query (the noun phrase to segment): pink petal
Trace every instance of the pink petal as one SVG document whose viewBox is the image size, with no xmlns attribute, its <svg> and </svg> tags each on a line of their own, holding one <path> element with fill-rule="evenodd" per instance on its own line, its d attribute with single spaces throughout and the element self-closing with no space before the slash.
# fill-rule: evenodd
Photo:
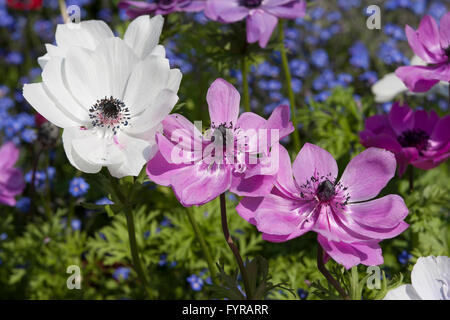
<svg viewBox="0 0 450 320">
<path fill-rule="evenodd" d="M 407 105 L 402 106 L 398 103 L 394 103 L 389 113 L 389 121 L 391 125 L 397 136 L 402 134 L 404 131 L 411 130 L 414 126 L 414 113 L 412 109 Z"/>
<path fill-rule="evenodd" d="M 401 152 L 402 148 L 398 141 L 393 137 L 389 135 L 385 134 L 380 134 L 378 135 L 369 137 L 365 135 L 364 139 L 361 139 L 361 142 L 366 148 L 371 147 L 382 148 L 392 152 L 395 153 Z"/>
<path fill-rule="evenodd" d="M 418 159 L 419 155 L 419 153 L 417 149 L 413 147 L 409 147 L 411 148 L 402 148 L 401 152 L 397 153 L 396 156 L 397 161 L 398 165 L 398 171 L 400 178 L 405 172 L 408 164 Z"/>
<path fill-rule="evenodd" d="M 441 18 L 440 23 L 440 44 L 443 49 L 449 48 L 450 46 L 450 12 L 448 12 Z"/>
<path fill-rule="evenodd" d="M 427 111 L 423 110 L 416 110 L 414 116 L 414 127 L 418 129 L 420 129 L 424 131 L 429 135 L 431 135 L 437 122 L 439 121 L 439 117 L 436 112 L 432 110 L 428 113 Z"/>
<path fill-rule="evenodd" d="M 226 124 L 227 126 L 231 123 L 235 127 L 238 118 L 240 102 L 240 95 L 233 85 L 220 78 L 212 83 L 207 93 L 207 99 L 211 121 L 212 125 L 217 127 L 221 124 Z"/>
<path fill-rule="evenodd" d="M 269 130 L 279 130 L 279 139 L 282 139 L 287 136 L 295 130 L 294 126 L 290 120 L 290 109 L 288 105 L 280 105 L 274 109 L 272 113 L 267 121 L 266 128 Z"/>
<path fill-rule="evenodd" d="M 265 3 L 263 7 L 265 11 L 266 11 L 275 16 L 279 18 L 288 19 L 293 19 L 300 18 L 304 16 L 306 12 L 306 2 L 302 0 L 299 2 L 295 1 L 291 1 L 285 5 L 278 5 L 280 4 L 274 5 L 269 2 Z"/>
<path fill-rule="evenodd" d="M 390 179 L 394 176 L 396 168 L 396 162 L 394 154 L 386 150 L 375 148 L 369 148 L 353 158 L 347 166 L 340 180 L 343 185 L 348 188 L 347 192 L 349 193 L 351 202 L 363 201 L 373 198 L 386 186 Z"/>
<path fill-rule="evenodd" d="M 400 196 L 391 194 L 381 198 L 367 202 L 352 204 L 348 206 L 350 218 L 363 225 L 378 228 L 389 228 L 396 227 L 407 215 L 409 211 L 405 204 L 403 199 Z"/>
<path fill-rule="evenodd" d="M 342 265 L 347 269 L 359 264 L 362 263 L 366 265 L 378 265 L 383 263 L 383 259 L 381 249 L 376 242 L 369 242 L 349 243 L 329 241 L 324 237 L 318 234 L 318 241 L 327 254 L 337 262 Z"/>
<path fill-rule="evenodd" d="M 265 198 L 259 197 L 244 197 L 240 202 L 236 208 L 236 210 L 241 217 L 250 223 L 254 225 L 256 225 L 256 220 L 254 220 L 254 218 L 258 209 L 258 208 L 264 199 Z"/>
<path fill-rule="evenodd" d="M 14 166 L 17 161 L 19 157 L 19 149 L 11 142 L 7 143 L 5 143 L 0 149 L 0 170 L 11 168 Z"/>
<path fill-rule="evenodd" d="M 332 183 L 336 180 L 338 169 L 336 161 L 329 152 L 315 145 L 308 143 L 304 144 L 293 164 L 293 171 L 295 179 L 298 185 L 304 184 L 314 176 L 328 176 L 330 173 L 329 179 Z"/>
<path fill-rule="evenodd" d="M 266 195 L 270 193 L 274 185 L 276 179 L 276 175 L 255 175 L 249 178 L 245 178 L 245 174 L 233 173 L 231 186 L 230 191 L 240 196 L 254 197 L 258 197 Z"/>
<path fill-rule="evenodd" d="M 257 41 L 262 48 L 265 48 L 268 43 L 273 32 L 276 26 L 278 21 L 277 17 L 274 16 L 261 10 L 253 10 L 247 18 L 247 40 L 249 43 L 253 43 Z"/>
<path fill-rule="evenodd" d="M 238 21 L 244 19 L 248 15 L 250 10 L 245 7 L 240 5 L 238 0 L 211 0 L 207 5 L 207 11 L 209 14 L 210 18 L 216 17 L 225 22 L 230 23 Z"/>
<path fill-rule="evenodd" d="M 298 191 L 295 185 L 293 177 L 292 168 L 290 157 L 288 151 L 284 147 L 280 146 L 279 151 L 279 167 L 276 184 L 277 189 L 288 197 L 295 199 L 297 194 L 298 196 Z"/>
<path fill-rule="evenodd" d="M 162 156 L 161 152 L 158 151 L 154 157 L 147 163 L 146 171 L 149 179 L 156 183 L 160 185 L 166 186 L 170 186 L 172 177 L 177 175 L 178 171 L 188 166 L 184 164 L 174 164 L 170 163 Z"/>
<path fill-rule="evenodd" d="M 450 140 L 450 115 L 447 115 L 439 120 L 436 125 L 429 139 L 433 141 L 433 146 L 434 148 L 438 148 L 447 144 Z"/>
<path fill-rule="evenodd" d="M 194 205 L 202 205 L 214 199 L 229 189 L 231 184 L 231 172 L 226 167 L 215 164 L 207 165 L 209 164 L 197 162 L 197 163 L 191 166 L 187 166 L 177 172 L 177 175 L 174 175 L 171 180 L 171 184 L 174 190 L 176 196 L 182 205 L 186 207 Z"/>
<path fill-rule="evenodd" d="M 445 67 L 438 65 L 436 66 L 404 66 L 397 68 L 395 72 L 398 77 L 403 81 L 410 91 L 415 92 L 425 92 L 429 90 L 436 84 L 439 82 L 440 78 L 445 77 Z M 439 73 L 444 72 L 442 75 Z"/>
<path fill-rule="evenodd" d="M 424 48 L 434 56 L 433 63 L 442 62 L 446 60 L 444 58 L 445 54 L 441 47 L 440 42 L 439 28 L 435 20 L 430 15 L 425 15 L 422 19 L 416 33 L 420 42 L 423 44 Z"/>
</svg>

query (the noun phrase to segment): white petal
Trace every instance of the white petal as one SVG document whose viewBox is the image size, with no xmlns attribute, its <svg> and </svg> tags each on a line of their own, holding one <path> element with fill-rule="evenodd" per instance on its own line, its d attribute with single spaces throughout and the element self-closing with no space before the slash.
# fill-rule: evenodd
<svg viewBox="0 0 450 320">
<path fill-rule="evenodd" d="M 389 291 L 386 295 L 383 300 L 421 300 L 419 296 L 417 294 L 412 285 L 408 284 L 404 285 L 402 285 L 394 289 Z"/>
<path fill-rule="evenodd" d="M 94 104 L 97 99 L 105 97 L 107 85 L 107 82 L 105 85 L 105 76 L 100 76 L 98 69 L 99 62 L 93 52 L 79 47 L 73 47 L 67 54 L 65 61 L 65 74 L 67 83 L 67 87 L 71 92 L 74 98 L 82 104 L 84 108 L 89 108 Z"/>
<path fill-rule="evenodd" d="M 146 58 L 158 44 L 162 29 L 164 20 L 160 15 L 154 17 L 150 20 L 150 16 L 146 15 L 147 16 L 141 16 L 132 21 L 128 27 L 124 37 L 125 42 L 133 49 L 140 59 Z"/>
<path fill-rule="evenodd" d="M 50 56 L 47 52 L 46 54 L 38 58 L 38 64 L 40 65 L 41 69 L 44 69 L 47 63 L 50 59 Z"/>
<path fill-rule="evenodd" d="M 158 45 L 151 51 L 150 55 L 157 56 L 164 58 L 166 57 L 166 51 L 163 45 Z"/>
<path fill-rule="evenodd" d="M 167 86 L 169 89 L 175 92 L 178 92 L 180 85 L 182 77 L 182 74 L 180 70 L 178 69 L 171 69 L 170 72 L 169 78 Z"/>
<path fill-rule="evenodd" d="M 87 130 L 82 130 L 78 127 L 68 128 L 64 129 L 62 137 L 64 149 L 67 157 L 72 165 L 79 170 L 86 173 L 97 173 L 101 170 L 102 166 L 97 164 L 92 163 L 83 159 L 74 149 L 72 143 L 74 139 L 79 139 L 85 136 Z"/>
<path fill-rule="evenodd" d="M 104 41 L 98 46 L 94 54 L 97 58 L 98 63 L 98 77 L 106 86 L 106 92 L 102 92 L 98 98 L 106 96 L 112 96 L 118 99 L 123 100 L 125 89 L 130 76 L 135 67 L 139 61 L 138 57 L 134 53 L 131 48 L 129 48 L 121 38 L 112 38 Z"/>
<path fill-rule="evenodd" d="M 59 57 L 54 57 L 48 61 L 43 71 L 42 76 L 43 82 L 48 90 L 55 99 L 62 109 L 64 109 L 67 114 L 70 114 L 80 122 L 88 122 L 89 118 L 88 109 L 83 107 L 73 98 L 72 94 L 68 91 L 65 83 L 63 59 Z"/>
<path fill-rule="evenodd" d="M 119 142 L 123 150 L 125 156 L 124 161 L 116 165 L 112 165 L 108 166 L 111 175 L 117 178 L 121 178 L 127 176 L 138 176 L 143 167 L 150 158 L 151 154 L 154 149 L 152 144 L 147 141 L 139 139 L 129 136 L 121 131 L 118 136 Z"/>
<path fill-rule="evenodd" d="M 131 74 L 123 100 L 126 106 L 129 107 L 132 116 L 138 115 L 155 100 L 158 94 L 165 88 L 167 88 L 169 79 L 170 68 L 168 60 L 164 58 L 154 56 L 150 56 L 142 61 L 140 61 Z"/>
<path fill-rule="evenodd" d="M 49 121 L 59 127 L 64 128 L 77 126 L 81 126 L 79 122 L 69 114 L 68 114 L 63 110 L 58 107 L 53 98 L 49 94 L 44 87 L 43 83 L 36 83 L 34 84 L 25 84 L 23 90 L 23 95 L 33 108 Z"/>
<path fill-rule="evenodd" d="M 407 89 L 403 82 L 393 73 L 391 73 L 386 75 L 372 86 L 372 92 L 375 96 L 375 101 L 381 103 L 388 102 L 392 100 L 399 94 L 407 91 Z"/>
<path fill-rule="evenodd" d="M 423 300 L 441 300 L 445 299 L 448 292 L 443 292 L 443 288 L 444 284 L 450 284 L 450 258 L 442 256 L 440 257 L 428 256 L 430 257 L 422 257 L 418 259 L 411 273 L 412 285 Z"/>
<path fill-rule="evenodd" d="M 109 27 L 103 21 L 97 20 L 91 20 L 87 21 L 83 21 L 78 24 L 58 24 L 55 36 L 57 45 L 64 50 L 69 50 L 70 47 L 75 46 L 93 50 L 105 39 L 114 37 L 114 35 Z"/>
<path fill-rule="evenodd" d="M 129 126 L 125 127 L 125 131 L 128 133 L 133 134 L 143 133 L 156 126 L 169 114 L 177 102 L 179 97 L 172 91 L 168 89 L 163 89 L 159 94 L 153 103 L 148 107 L 147 107 L 143 113 L 136 117 L 131 119 Z"/>
<path fill-rule="evenodd" d="M 83 137 L 73 139 L 72 141 L 75 152 L 86 161 L 90 163 L 103 166 L 122 163 L 124 156 L 123 148 L 111 138 L 102 138 L 92 130 L 87 130 Z"/>
<path fill-rule="evenodd" d="M 424 61 L 419 57 L 415 55 L 411 60 L 410 63 L 410 65 L 425 66 L 426 66 L 427 63 Z"/>
</svg>

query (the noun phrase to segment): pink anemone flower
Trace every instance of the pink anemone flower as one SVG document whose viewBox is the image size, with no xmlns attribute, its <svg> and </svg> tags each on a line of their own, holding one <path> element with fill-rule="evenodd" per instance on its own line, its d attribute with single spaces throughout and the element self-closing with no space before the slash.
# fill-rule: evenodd
<svg viewBox="0 0 450 320">
<path fill-rule="evenodd" d="M 418 168 L 426 170 L 434 168 L 450 157 L 450 115 L 441 118 L 432 109 L 429 113 L 424 110 L 418 110 L 414 111 L 407 105 L 400 106 L 399 103 L 395 103 L 392 107 L 388 115 L 375 115 L 365 120 L 365 130 L 360 133 L 360 139 L 362 144 L 366 147 L 375 147 L 387 149 L 395 154 L 397 160 L 399 176 L 403 175 L 408 165 L 410 164 Z"/>
<path fill-rule="evenodd" d="M 205 10 L 205 15 L 210 19 L 226 23 L 233 23 L 241 20 L 246 19 L 247 29 L 247 41 L 250 43 L 259 42 L 259 46 L 265 48 L 278 22 L 278 18 L 291 19 L 296 19 L 304 16 L 306 11 L 306 2 L 303 0 L 208 0 Z"/>
<path fill-rule="evenodd" d="M 275 182 L 278 169 L 278 154 L 279 140 L 293 132 L 294 128 L 290 120 L 290 111 L 287 105 L 278 106 L 267 120 L 249 111 L 239 116 L 240 95 L 234 87 L 223 79 L 217 79 L 208 90 L 207 99 L 211 121 L 211 128 L 204 134 L 188 120 L 179 114 L 169 115 L 163 122 L 163 132 L 156 135 L 157 144 L 159 149 L 157 153 L 147 164 L 147 173 L 150 179 L 160 185 L 172 187 L 176 196 L 183 206 L 202 205 L 214 199 L 221 194 L 228 190 L 241 196 L 247 195 L 260 196 L 270 192 Z"/>
<path fill-rule="evenodd" d="M 379 242 L 384 239 L 395 237 L 404 231 L 409 226 L 403 220 L 409 212 L 401 196 L 391 194 L 378 199 L 370 200 L 376 197 L 394 175 L 396 166 L 395 157 L 391 152 L 376 148 L 369 148 L 351 160 L 339 180 L 337 163 L 329 152 L 315 145 L 306 143 L 300 151 L 292 166 L 286 149 L 280 146 L 280 163 L 278 177 L 274 188 L 270 194 L 263 197 L 244 197 L 236 209 L 245 220 L 255 225 L 263 235 L 263 239 L 273 242 L 283 242 L 300 236 L 311 230 L 318 234 L 318 241 L 326 253 L 327 258 L 331 257 L 347 269 L 361 263 L 365 265 L 378 265 L 384 263 Z"/>
<path fill-rule="evenodd" d="M 405 29 L 409 44 L 415 54 L 423 60 L 428 65 L 422 66 L 404 66 L 400 67 L 396 70 L 396 74 L 412 92 L 426 92 L 437 83 L 441 81 L 450 82 L 450 11 L 441 18 L 439 27 L 434 19 L 430 16 L 426 15 L 421 21 L 418 29 L 416 31 L 407 25 Z"/>
<path fill-rule="evenodd" d="M 12 206 L 16 204 L 15 196 L 20 195 L 25 187 L 25 184 L 22 173 L 19 169 L 13 168 L 18 159 L 19 155 L 19 151 L 12 142 L 4 144 L 0 149 L 0 203 Z"/>
</svg>

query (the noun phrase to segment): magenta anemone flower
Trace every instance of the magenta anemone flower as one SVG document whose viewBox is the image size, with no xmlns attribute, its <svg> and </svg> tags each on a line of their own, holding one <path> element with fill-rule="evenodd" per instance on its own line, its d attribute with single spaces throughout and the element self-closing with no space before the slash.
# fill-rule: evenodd
<svg viewBox="0 0 450 320">
<path fill-rule="evenodd" d="M 283 242 L 300 236 L 311 230 L 318 234 L 318 241 L 328 256 L 348 269 L 358 264 L 371 265 L 378 265 L 384 262 L 379 244 L 381 240 L 394 237 L 404 231 L 408 226 L 403 220 L 408 215 L 408 210 L 402 198 L 397 195 L 388 195 L 378 199 L 370 200 L 377 196 L 395 174 L 396 163 L 394 155 L 390 152 L 382 149 L 372 148 L 366 150 L 352 159 L 344 171 L 339 181 L 337 181 L 338 170 L 337 163 L 329 152 L 315 145 L 306 143 L 300 151 L 292 166 L 286 149 L 280 146 L 280 161 L 278 177 L 274 188 L 270 194 L 263 197 L 245 197 L 237 207 L 237 211 L 244 219 L 257 226 L 258 230 L 263 233 L 263 239 L 273 242 Z"/>
<path fill-rule="evenodd" d="M 273 187 L 278 169 L 278 141 L 292 132 L 294 128 L 290 120 L 290 108 L 285 105 L 277 107 L 267 120 L 251 112 L 244 113 L 239 116 L 240 95 L 234 87 L 223 79 L 217 79 L 208 90 L 207 99 L 211 121 L 211 127 L 203 135 L 197 127 L 182 116 L 178 114 L 169 115 L 163 122 L 163 133 L 157 133 L 156 138 L 159 149 L 155 156 L 148 162 L 147 173 L 150 179 L 156 183 L 165 186 L 171 186 L 181 204 L 185 206 L 200 205 L 207 203 L 228 190 L 242 196 L 247 195 L 260 196 L 269 193 Z"/>
<path fill-rule="evenodd" d="M 25 184 L 22 173 L 19 169 L 13 168 L 18 159 L 19 155 L 19 151 L 12 142 L 4 144 L 0 149 L 0 203 L 12 206 L 16 204 L 15 196 L 21 194 L 25 186 Z"/>
<path fill-rule="evenodd" d="M 173 12 L 197 12 L 202 10 L 205 8 L 206 0 L 155 0 L 150 2 L 144 1 L 121 1 L 118 8 L 125 9 L 128 16 L 133 19 L 139 16 L 149 14 L 156 15 L 160 14 L 165 15 L 169 14 Z"/>
<path fill-rule="evenodd" d="M 360 133 L 360 139 L 362 144 L 366 147 L 375 147 L 387 149 L 395 154 L 398 165 L 398 172 L 400 176 L 403 175 L 408 165 L 411 164 L 418 168 L 426 170 L 434 168 L 450 157 L 450 116 L 448 115 L 442 118 L 439 117 L 433 109 L 429 112 L 422 110 L 413 111 L 407 104 L 401 106 L 396 102 L 392 107 L 388 115 L 375 115 L 365 120 L 365 130 Z"/>
<path fill-rule="evenodd" d="M 426 92 L 432 87 L 440 81 L 450 82 L 450 11 L 441 18 L 439 28 L 436 22 L 432 17 L 427 15 L 422 19 L 418 29 L 416 31 L 407 25 L 405 29 L 409 44 L 415 54 L 423 60 L 428 65 L 422 66 L 404 66 L 400 67 L 396 70 L 396 74 L 412 92 Z"/>
<path fill-rule="evenodd" d="M 306 11 L 306 2 L 303 0 L 209 0 L 206 5 L 205 14 L 210 19 L 226 23 L 233 23 L 241 20 L 246 19 L 247 29 L 247 41 L 250 43 L 259 42 L 259 46 L 265 48 L 278 22 L 278 18 L 295 19 L 304 16 Z"/>
</svg>

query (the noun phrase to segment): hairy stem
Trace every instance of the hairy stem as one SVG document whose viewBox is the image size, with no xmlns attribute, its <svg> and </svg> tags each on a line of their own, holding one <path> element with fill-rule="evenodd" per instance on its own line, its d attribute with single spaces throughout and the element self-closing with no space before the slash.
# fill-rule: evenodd
<svg viewBox="0 0 450 320">
<path fill-rule="evenodd" d="M 218 285 L 218 281 L 216 275 L 215 268 L 211 254 L 208 246 L 207 245 L 202 233 L 195 220 L 192 208 L 187 208 L 187 212 L 190 223 L 199 242 L 204 254 L 211 276 L 211 278 L 214 284 Z"/>
<path fill-rule="evenodd" d="M 249 283 L 245 267 L 241 256 L 240 255 L 239 251 L 230 234 L 228 227 L 226 208 L 226 201 L 224 193 L 220 195 L 220 200 L 221 216 L 223 233 L 226 241 L 232 252 L 235 258 L 240 270 L 244 284 L 246 295 L 246 299 L 251 299 L 251 295 Z"/>
<path fill-rule="evenodd" d="M 279 21 L 278 25 L 279 39 L 282 45 L 280 51 L 282 61 L 282 65 L 285 78 L 285 85 L 290 103 L 291 109 L 291 114 L 292 122 L 296 131 L 294 131 L 293 135 L 294 145 L 296 152 L 299 150 L 301 145 L 299 135 L 297 131 L 298 129 L 298 124 L 296 116 L 295 98 L 294 93 L 292 87 L 292 79 L 289 67 L 288 57 L 287 56 L 287 52 L 284 43 L 284 34 L 283 21 Z"/>
<path fill-rule="evenodd" d="M 317 257 L 317 265 L 319 270 L 325 277 L 329 283 L 330 284 L 335 288 L 345 301 L 346 300 L 350 300 L 349 296 L 348 295 L 345 291 L 340 285 L 339 283 L 331 274 L 326 268 L 324 262 L 324 253 L 322 248 L 320 244 L 318 244 Z"/>
</svg>

